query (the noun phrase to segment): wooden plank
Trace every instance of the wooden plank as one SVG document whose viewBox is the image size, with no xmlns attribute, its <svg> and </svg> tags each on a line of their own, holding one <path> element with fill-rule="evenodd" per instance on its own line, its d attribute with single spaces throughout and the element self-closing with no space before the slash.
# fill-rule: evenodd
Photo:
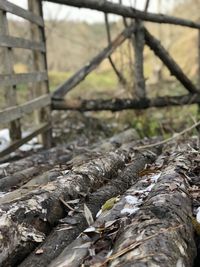
<svg viewBox="0 0 200 267">
<path fill-rule="evenodd" d="M 6 0 L 1 0 L 0 3 L 0 9 L 6 12 L 8 12 L 18 16 L 27 20 L 40 26 L 44 27 L 44 22 L 42 17 L 34 14 L 34 13 L 31 12 L 16 5 Z"/>
<path fill-rule="evenodd" d="M 40 43 L 28 40 L 21 38 L 6 36 L 1 35 L 0 38 L 0 47 L 18 48 L 28 49 L 33 50 L 44 52 L 46 51 L 44 43 Z"/>
<path fill-rule="evenodd" d="M 93 70 L 99 66 L 102 61 L 110 56 L 116 49 L 118 47 L 128 38 L 129 38 L 134 31 L 135 29 L 134 24 L 131 24 L 130 26 L 126 28 L 116 37 L 114 41 L 113 41 L 103 50 L 97 55 L 87 64 L 79 70 L 70 78 L 63 84 L 56 89 L 53 95 L 54 100 L 55 99 L 62 99 L 64 96 L 66 94 L 76 86 L 90 74 Z"/>
<path fill-rule="evenodd" d="M 31 73 L 15 74 L 10 74 L 0 75 L 0 85 L 3 86 L 13 86 L 18 84 L 31 83 L 36 83 L 44 81 L 46 81 L 48 78 L 47 72 L 33 72 L 35 73 Z"/>
<path fill-rule="evenodd" d="M 129 6 L 125 6 L 120 4 L 114 3 L 110 1 L 102 0 L 52 0 L 47 0 L 45 1 L 56 3 L 72 6 L 80 8 L 87 8 L 104 12 L 105 13 L 110 13 L 118 15 L 135 19 L 139 19 L 156 23 L 172 24 L 199 29 L 200 29 L 200 23 L 195 22 L 188 20 L 167 15 L 151 13 L 150 12 L 146 13 L 145 11 L 141 11 Z"/>
<path fill-rule="evenodd" d="M 168 52 L 162 45 L 159 40 L 157 40 L 145 27 L 144 31 L 145 35 L 145 41 L 146 43 L 150 48 L 160 59 L 166 66 L 172 75 L 175 76 L 178 81 L 191 93 L 198 93 L 198 91 L 196 87 L 192 82 L 186 75 L 182 70 L 181 68 L 171 56 Z"/>
<path fill-rule="evenodd" d="M 37 109 L 39 109 L 46 106 L 51 104 L 51 99 L 50 95 L 44 95 L 42 96 L 27 102 L 24 104 L 18 106 L 10 107 L 1 111 L 0 112 L 0 123 L 6 123 L 20 118 L 24 115 L 32 112 Z"/>
<path fill-rule="evenodd" d="M 26 143 L 39 134 L 40 134 L 50 129 L 48 128 L 51 128 L 51 125 L 46 123 L 40 125 L 32 131 L 32 132 L 21 139 L 16 141 L 12 143 L 6 148 L 4 150 L 0 151 L 0 158 L 5 156 L 11 153 L 21 146 Z"/>
</svg>

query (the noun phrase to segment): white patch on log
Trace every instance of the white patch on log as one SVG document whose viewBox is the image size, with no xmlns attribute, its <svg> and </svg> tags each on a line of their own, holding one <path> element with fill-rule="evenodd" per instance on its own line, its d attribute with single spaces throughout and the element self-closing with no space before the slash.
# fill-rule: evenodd
<svg viewBox="0 0 200 267">
<path fill-rule="evenodd" d="M 182 258 L 179 258 L 176 264 L 176 267 L 185 267 L 185 263 L 184 265 L 183 260 Z"/>
<path fill-rule="evenodd" d="M 198 207 L 197 210 L 196 219 L 199 224 L 200 222 L 200 207 Z"/>
<path fill-rule="evenodd" d="M 135 213 L 135 212 L 139 210 L 138 206 L 137 208 L 125 208 L 121 210 L 121 214 L 127 214 L 131 215 Z"/>
</svg>

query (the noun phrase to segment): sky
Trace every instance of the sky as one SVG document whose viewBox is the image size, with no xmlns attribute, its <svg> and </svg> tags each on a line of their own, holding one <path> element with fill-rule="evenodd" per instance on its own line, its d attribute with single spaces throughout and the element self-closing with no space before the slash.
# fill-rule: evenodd
<svg viewBox="0 0 200 267">
<path fill-rule="evenodd" d="M 95 11 L 87 9 L 80 9 L 51 3 L 47 2 L 44 2 L 44 15 L 45 19 L 63 20 L 64 19 L 80 21 L 85 21 L 89 23 L 98 22 L 103 22 L 104 20 L 104 15 L 100 12 Z M 132 4 L 133 7 L 135 2 L 136 2 L 136 8 L 140 9 L 144 9 L 145 4 L 147 0 L 123 0 L 124 4 L 128 5 Z M 151 12 L 155 12 L 155 14 L 158 10 L 157 5 L 159 0 L 151 0 L 149 10 Z M 22 7 L 26 8 L 27 6 L 27 0 L 8 0 L 11 2 L 21 6 Z M 110 20 L 116 20 L 120 17 L 114 15 L 110 15 Z M 175 2 L 175 0 L 168 0 L 167 3 L 169 4 Z M 111 2 L 118 2 L 118 0 L 114 0 Z M 166 0 L 162 1 L 166 3 Z"/>
</svg>

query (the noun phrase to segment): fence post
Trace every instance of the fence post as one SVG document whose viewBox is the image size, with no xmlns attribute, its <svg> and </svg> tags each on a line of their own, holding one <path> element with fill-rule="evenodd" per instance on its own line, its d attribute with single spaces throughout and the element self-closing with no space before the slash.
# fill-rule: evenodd
<svg viewBox="0 0 200 267">
<path fill-rule="evenodd" d="M 14 73 L 13 53 L 12 48 L 6 47 L 1 49 L 3 49 L 2 57 L 3 55 L 3 61 L 2 59 L 3 65 L 3 70 L 4 74 L 14 74 Z M 17 101 L 16 86 L 5 86 L 4 91 L 5 89 L 5 94 L 4 94 L 7 107 L 15 106 L 17 105 Z M 17 120 L 11 121 L 9 124 L 9 133 L 11 140 L 11 141 L 15 141 L 21 139 L 21 128 L 20 121 L 18 118 Z M 0 35 L 9 35 L 8 23 L 7 16 L 6 12 L 0 10 Z"/>
<path fill-rule="evenodd" d="M 33 65 L 34 71 L 47 71 L 47 69 L 46 52 L 34 51 L 33 52 Z M 31 37 L 33 41 L 39 42 L 43 42 L 46 44 L 44 28 L 40 26 L 33 24 L 30 25 L 31 33 Z M 36 121 L 40 123 L 44 122 L 48 122 L 51 123 L 51 108 L 52 107 L 48 106 L 44 108 L 43 108 L 38 112 L 36 114 Z M 42 1 L 38 0 L 28 0 L 28 5 L 29 11 L 33 12 L 35 14 L 42 17 L 43 19 L 42 5 Z M 49 93 L 49 84 L 48 80 L 46 81 L 35 84 L 33 88 L 35 97 L 37 97 L 43 94 Z M 52 143 L 52 130 L 50 129 L 42 134 L 42 141 L 43 145 L 47 148 L 51 147 Z"/>
<path fill-rule="evenodd" d="M 134 94 L 136 98 L 137 99 L 141 99 L 146 97 L 145 83 L 144 72 L 144 67 L 143 63 L 144 61 L 143 54 L 145 41 L 144 38 L 144 34 L 143 25 L 141 21 L 140 20 L 136 20 L 135 23 L 136 30 L 135 31 L 134 45 L 135 63 L 135 83 Z"/>
</svg>

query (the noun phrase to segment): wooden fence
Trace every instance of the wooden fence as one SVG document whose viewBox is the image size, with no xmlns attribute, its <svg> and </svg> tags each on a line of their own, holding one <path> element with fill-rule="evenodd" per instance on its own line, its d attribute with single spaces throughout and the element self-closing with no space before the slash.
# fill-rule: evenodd
<svg viewBox="0 0 200 267">
<path fill-rule="evenodd" d="M 0 111 L 0 123 L 10 123 L 10 135 L 12 142 L 9 147 L 0 152 L 1 157 L 11 152 L 38 134 L 42 134 L 44 147 L 51 147 L 51 108 L 59 110 L 79 110 L 83 111 L 94 110 L 108 110 L 117 111 L 125 109 L 145 109 L 151 107 L 158 107 L 173 106 L 195 104 L 200 104 L 200 23 L 188 20 L 160 14 L 147 13 L 148 1 L 143 12 L 123 5 L 121 0 L 118 5 L 110 1 L 88 0 L 48 0 L 46 1 L 82 8 L 82 7 L 100 11 L 105 13 L 105 20 L 108 38 L 108 45 L 99 53 L 86 65 L 79 70 L 55 90 L 52 97 L 50 97 L 47 70 L 45 37 L 43 16 L 42 9 L 42 0 L 28 0 L 28 10 L 24 9 L 5 0 L 0 0 L 0 46 L 4 51 L 3 55 L 4 69 L 2 74 L 0 74 L 0 86 L 4 88 L 5 96 L 5 100 L 8 107 L 4 110 Z M 135 99 L 85 100 L 67 101 L 64 96 L 88 76 L 92 71 L 98 67 L 103 60 L 108 58 L 113 69 L 121 82 L 125 82 L 123 76 L 116 67 L 111 57 L 112 53 L 129 38 L 134 39 L 135 68 Z M 146 28 L 143 21 L 149 21 L 155 23 L 161 23 L 177 25 L 193 28 L 199 31 L 198 55 L 199 61 L 199 82 L 195 85 L 187 76 L 178 64 L 159 41 Z M 172 75 L 181 83 L 188 93 L 184 95 L 174 97 L 170 96 L 151 99 L 146 97 L 146 89 L 143 63 L 143 52 L 146 44 L 169 70 Z M 9 35 L 7 13 L 11 13 L 29 21 L 30 25 L 31 40 L 14 37 Z M 33 62 L 33 71 L 29 73 L 22 73 L 18 74 L 14 73 L 13 50 L 17 48 L 32 50 Z M 108 13 L 119 15 L 123 17 L 125 29 L 112 41 L 109 29 Z M 32 133 L 25 137 L 22 137 L 22 118 L 24 115 L 35 111 L 37 109 L 37 127 Z M 32 82 L 32 87 L 28 89 L 33 91 L 34 99 L 18 106 L 17 99 L 17 88 L 19 84 L 28 84 Z M 134 21 L 129 25 L 125 18 L 130 18 Z"/>
<path fill-rule="evenodd" d="M 54 91 L 52 102 L 53 109 L 64 110 L 97 111 L 104 110 L 118 111 L 125 109 L 145 109 L 151 107 L 160 107 L 196 104 L 200 104 L 200 23 L 176 17 L 159 14 L 147 13 L 148 4 L 148 0 L 144 11 L 140 11 L 123 5 L 121 0 L 118 4 L 110 1 L 86 0 L 46 0 L 52 2 L 82 8 L 87 8 L 100 11 L 105 13 L 105 19 L 107 30 L 109 30 L 108 19 L 107 14 L 110 13 L 123 16 L 125 28 L 112 42 L 110 39 L 110 35 L 108 31 L 108 46 L 97 55 L 86 65 L 79 70 L 65 82 Z M 111 58 L 112 53 L 128 38 L 134 38 L 135 63 L 134 61 L 135 85 L 134 91 L 135 95 L 135 99 L 115 99 L 105 100 L 101 99 L 93 100 L 83 100 L 69 101 L 64 98 L 67 93 L 78 85 L 82 81 L 96 68 L 97 68 L 104 59 L 108 58 L 115 72 L 120 80 L 122 77 L 114 65 L 114 63 Z M 160 42 L 159 40 L 150 33 L 144 25 L 143 21 L 149 21 L 155 23 L 160 23 L 177 25 L 197 29 L 199 33 L 199 40 L 196 45 L 198 46 L 199 76 L 199 82 L 195 85 L 187 76 L 178 64 Z M 146 90 L 144 72 L 144 58 L 143 60 L 144 45 L 147 45 L 168 69 L 173 76 L 181 83 L 188 93 L 184 95 L 175 97 L 169 96 L 151 99 L 146 97 Z M 128 25 L 126 18 L 130 18 L 134 19 L 131 25 Z"/>
<path fill-rule="evenodd" d="M 51 146 L 51 107 L 50 109 L 51 99 L 49 92 L 46 58 L 46 48 L 44 30 L 44 25 L 42 9 L 42 4 L 40 0 L 28 0 L 28 10 L 24 9 L 6 0 L 0 0 L 0 46 L 3 52 L 3 73 L 0 74 L 0 87 L 3 89 L 7 108 L 1 111 L 0 112 L 0 124 L 9 123 L 9 127 L 10 137 L 12 141 L 10 145 L 0 152 L 0 157 L 10 153 L 37 135 L 42 133 L 42 142 L 46 148 Z M 10 36 L 9 32 L 8 13 L 13 14 L 28 21 L 30 25 L 31 40 Z M 14 48 L 27 49 L 32 51 L 33 67 L 33 71 L 28 73 L 22 73 L 16 74 L 14 71 Z M 27 87 L 27 91 L 31 89 L 34 96 L 32 100 L 20 105 L 17 104 L 18 86 L 24 83 Z M 22 136 L 23 116 L 33 112 L 35 113 L 35 118 L 34 127 L 31 133 L 26 136 Z"/>
</svg>

